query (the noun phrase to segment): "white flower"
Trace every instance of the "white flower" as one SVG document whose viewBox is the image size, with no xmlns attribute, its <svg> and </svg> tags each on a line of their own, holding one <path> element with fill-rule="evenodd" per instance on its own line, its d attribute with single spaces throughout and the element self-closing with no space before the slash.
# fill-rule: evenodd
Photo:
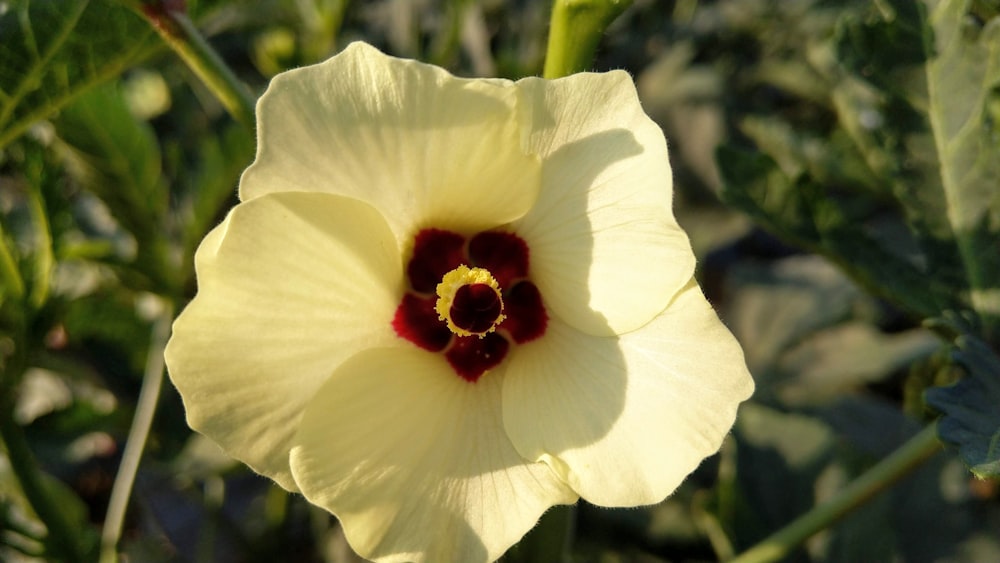
<svg viewBox="0 0 1000 563">
<path fill-rule="evenodd" d="M 200 292 L 176 322 L 166 355 L 172 379 L 185 401 L 189 424 L 249 466 L 337 515 L 353 548 L 377 561 L 483 561 L 496 559 L 532 527 L 546 508 L 583 498 L 600 506 L 634 506 L 661 502 L 703 458 L 716 451 L 753 386 L 738 345 L 693 282 L 694 256 L 671 211 L 672 184 L 666 145 L 659 128 L 643 113 L 627 73 L 581 74 L 558 80 L 461 80 L 434 66 L 389 57 L 357 42 L 327 62 L 277 75 L 258 104 L 259 152 L 240 182 L 240 204 L 207 236 L 195 256 Z"/>
</svg>

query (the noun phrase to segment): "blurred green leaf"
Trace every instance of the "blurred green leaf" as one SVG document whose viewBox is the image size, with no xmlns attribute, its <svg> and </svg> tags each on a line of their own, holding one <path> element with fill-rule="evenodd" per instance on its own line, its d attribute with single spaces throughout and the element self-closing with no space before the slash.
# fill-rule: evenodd
<svg viewBox="0 0 1000 563">
<path fill-rule="evenodd" d="M 105 290 L 77 298 L 68 304 L 63 321 L 71 345 L 93 356 L 90 361 L 108 378 L 109 389 L 119 391 L 115 386 L 124 385 L 134 386 L 145 362 L 145 352 L 149 344 L 149 326 L 137 314 L 136 295 L 119 287 L 112 287 Z"/>
<path fill-rule="evenodd" d="M 62 111 L 56 123 L 58 136 L 72 149 L 72 160 L 77 172 L 88 188 L 101 198 L 120 222 L 132 232 L 141 231 L 144 225 L 155 221 L 165 213 L 167 206 L 167 195 L 160 181 L 161 163 L 158 143 L 152 129 L 131 114 L 125 99 L 116 85 L 104 85 L 86 92 Z"/>
<path fill-rule="evenodd" d="M 773 392 L 776 377 L 780 380 L 780 360 L 790 350 L 812 335 L 819 334 L 870 306 L 865 295 L 842 272 L 820 257 L 809 255 L 798 255 L 785 258 L 772 264 L 736 265 L 729 274 L 729 283 L 734 293 L 728 301 L 725 316 L 728 325 L 743 346 L 748 366 L 754 375 L 757 386 L 756 396 L 760 398 Z"/>
<path fill-rule="evenodd" d="M 37 541 L 43 545 L 50 556 L 60 552 L 58 547 L 53 545 L 51 538 L 44 534 L 44 525 L 40 522 L 30 503 L 24 495 L 14 474 L 6 463 L 0 463 L 0 510 L 4 513 L 1 523 L 7 528 L 30 540 Z M 46 491 L 58 504 L 66 519 L 80 531 L 83 551 L 91 553 L 97 547 L 98 539 L 96 531 L 89 525 L 87 507 L 77 494 L 61 481 L 47 474 L 42 474 L 41 481 Z M 0 545 L 7 543 L 5 539 Z"/>
<path fill-rule="evenodd" d="M 106 84 L 86 92 L 63 110 L 56 122 L 57 133 L 65 144 L 68 163 L 87 188 L 100 198 L 108 207 L 117 222 L 134 236 L 139 247 L 135 260 L 137 268 L 162 286 L 169 283 L 164 232 L 164 222 L 168 209 L 168 192 L 161 178 L 161 159 L 159 145 L 151 127 L 131 114 L 126 101 L 117 84 Z"/>
<path fill-rule="evenodd" d="M 885 334 L 866 322 L 852 321 L 808 337 L 782 357 L 781 370 L 796 377 L 781 387 L 781 395 L 787 404 L 817 404 L 860 388 L 867 384 L 879 381 L 921 359 L 927 358 L 941 346 L 940 340 L 927 330 L 915 329 L 893 334 Z"/>
<path fill-rule="evenodd" d="M 817 478 L 835 457 L 837 438 L 828 425 L 817 419 L 802 414 L 782 412 L 756 403 L 748 403 L 742 406 L 733 431 L 738 445 L 737 461 L 738 499 L 732 521 L 726 523 L 736 548 L 742 550 L 810 508 L 815 501 Z M 767 467 L 767 471 L 759 471 L 760 467 Z"/>
<path fill-rule="evenodd" d="M 790 177 L 795 177 L 802 173 L 807 173 L 818 182 L 826 186 L 856 186 L 864 189 L 852 192 L 852 196 L 865 205 L 873 205 L 874 201 L 885 197 L 881 190 L 884 180 L 872 171 L 855 145 L 841 129 L 835 130 L 828 136 L 809 133 L 793 126 L 784 120 L 774 117 L 751 116 L 742 120 L 739 125 L 741 132 L 751 138 L 762 151 L 775 159 L 784 173 Z"/>
<path fill-rule="evenodd" d="M 967 335 L 956 338 L 954 359 L 967 369 L 967 376 L 952 386 L 929 389 L 926 393 L 927 404 L 943 413 L 938 429 L 941 440 L 957 448 L 962 459 L 974 474 L 981 478 L 1000 478 L 1000 411 L 997 407 L 1000 403 L 1000 358 L 980 339 Z"/>
<path fill-rule="evenodd" d="M 910 311 L 923 317 L 931 316 L 956 305 L 947 288 L 943 288 L 907 260 L 888 250 L 860 227 L 859 220 L 846 204 L 803 175 L 796 182 L 787 177 L 770 157 L 723 146 L 716 152 L 724 183 L 723 197 L 730 204 L 748 213 L 767 229 L 790 241 L 821 254 L 835 262 L 854 279 L 878 295 L 895 302 Z"/>
<path fill-rule="evenodd" d="M 110 0 L 16 0 L 9 3 L 0 15 L 0 99 L 0 149 L 21 134 L 32 124 L 51 115 L 93 85 L 116 76 L 158 45 L 154 31 L 133 12 Z"/>
</svg>

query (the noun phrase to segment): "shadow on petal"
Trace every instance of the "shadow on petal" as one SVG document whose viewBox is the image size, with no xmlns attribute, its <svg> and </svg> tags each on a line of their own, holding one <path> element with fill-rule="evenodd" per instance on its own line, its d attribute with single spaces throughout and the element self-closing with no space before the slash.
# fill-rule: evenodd
<svg viewBox="0 0 1000 563">
<path fill-rule="evenodd" d="M 531 460 L 546 460 L 562 476 L 566 473 L 551 454 L 595 443 L 608 433 L 623 409 L 627 377 L 626 364 L 616 337 L 602 314 L 590 308 L 590 282 L 594 248 L 593 230 L 588 213 L 592 192 L 589 188 L 602 171 L 619 161 L 638 155 L 643 149 L 628 130 L 618 129 L 597 133 L 561 147 L 543 163 L 543 188 L 535 207 L 527 216 L 513 225 L 514 230 L 528 241 L 531 277 L 538 285 L 551 321 L 542 338 L 513 348 L 510 359 L 500 368 L 508 385 L 515 383 L 517 392 L 504 389 L 505 424 L 521 454 Z M 559 444 L 519 437 L 534 434 L 533 427 L 550 428 L 555 426 L 566 429 L 559 433 Z M 589 379 L 575 378 L 566 371 L 585 364 L 602 374 L 595 387 Z M 527 419 L 513 415 L 508 402 L 520 402 L 521 391 L 531 398 L 530 415 L 519 410 Z M 589 337 L 587 347 L 580 347 L 575 336 L 580 324 L 607 337 Z M 587 166 L 576 168 L 580 175 L 554 177 L 554 172 L 570 169 L 567 162 L 587 161 Z M 573 398 L 574 404 L 566 404 L 567 398 Z"/>
</svg>

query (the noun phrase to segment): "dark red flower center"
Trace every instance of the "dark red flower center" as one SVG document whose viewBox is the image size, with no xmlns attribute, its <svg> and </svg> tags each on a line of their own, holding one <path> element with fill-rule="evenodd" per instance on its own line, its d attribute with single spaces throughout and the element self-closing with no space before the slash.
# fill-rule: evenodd
<svg viewBox="0 0 1000 563">
<path fill-rule="evenodd" d="M 441 229 L 424 229 L 416 234 L 412 256 L 407 266 L 408 289 L 397 308 L 392 324 L 398 335 L 427 350 L 442 353 L 459 376 L 471 382 L 477 381 L 484 373 L 500 364 L 513 344 L 522 344 L 544 335 L 548 319 L 538 288 L 528 278 L 529 257 L 527 244 L 515 234 L 497 231 L 482 232 L 469 237 Z M 473 271 L 489 278 L 488 284 L 472 274 L 464 284 L 454 272 L 461 268 L 463 272 Z M 457 286 L 441 288 L 447 295 L 439 295 L 439 289 L 446 277 Z"/>
</svg>

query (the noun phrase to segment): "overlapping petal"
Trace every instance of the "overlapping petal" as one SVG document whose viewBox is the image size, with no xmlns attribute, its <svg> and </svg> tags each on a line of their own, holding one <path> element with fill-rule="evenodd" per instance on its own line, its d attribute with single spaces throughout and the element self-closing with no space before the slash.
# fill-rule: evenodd
<svg viewBox="0 0 1000 563">
<path fill-rule="evenodd" d="M 520 218 L 534 204 L 540 185 L 539 159 L 522 149 L 522 134 L 517 112 L 518 91 L 510 81 L 460 79 L 435 66 L 385 56 L 369 45 L 354 43 L 329 61 L 277 75 L 257 105 L 259 142 L 256 160 L 241 178 L 240 195 L 244 202 L 266 193 L 297 190 L 337 193 L 368 202 L 381 211 L 400 241 L 407 240 L 421 227 L 431 226 L 462 232 L 477 232 Z"/>
<path fill-rule="evenodd" d="M 527 147 L 542 158 L 542 188 L 538 201 L 528 214 L 513 225 L 531 248 L 532 274 L 554 314 L 577 329 L 595 335 L 622 334 L 648 323 L 692 276 L 695 260 L 685 233 L 677 226 L 672 213 L 672 180 L 666 144 L 659 127 L 643 113 L 630 77 L 623 71 L 602 74 L 580 74 L 553 81 L 526 79 L 516 83 L 523 94 L 522 111 L 529 126 L 525 130 Z"/>
<path fill-rule="evenodd" d="M 397 341 L 390 324 L 401 291 L 402 269 L 397 242 L 378 212 L 364 203 L 327 193 L 274 193 L 240 205 L 204 240 L 195 257 L 200 293 L 178 318 L 166 354 L 170 376 L 183 397 L 190 426 L 218 442 L 227 452 L 290 490 L 297 490 L 289 469 L 288 454 L 303 409 L 319 386 L 348 357 L 361 350 Z"/>
<path fill-rule="evenodd" d="M 305 411 L 291 456 L 292 471 L 305 497 L 339 516 L 349 542 L 361 555 L 379 561 L 493 561 L 533 526 L 541 513 L 552 505 L 575 502 L 576 497 L 545 464 L 527 462 L 519 456 L 504 432 L 501 409 L 501 380 L 487 375 L 474 385 L 456 376 L 443 357 L 408 346 L 364 351 L 345 362 L 318 392 Z"/>
<path fill-rule="evenodd" d="M 190 424 L 247 464 L 337 515 L 353 548 L 376 561 L 493 561 L 526 533 L 549 506 L 575 501 L 578 495 L 605 507 L 657 503 L 718 446 L 753 387 L 739 347 L 693 282 L 694 254 L 672 215 L 672 184 L 666 144 L 658 127 L 643 113 L 628 74 L 578 75 L 554 81 L 464 80 L 430 65 L 388 57 L 358 42 L 327 62 L 278 75 L 258 104 L 258 157 L 240 181 L 241 204 L 206 238 L 196 257 L 200 294 L 178 319 L 166 356 L 172 379 L 184 398 Z M 535 333 L 521 335 L 509 325 L 501 363 L 476 379 L 451 366 L 458 350 L 449 333 L 432 345 L 395 334 L 393 320 L 410 280 L 418 293 L 429 293 L 471 235 L 473 257 L 507 282 L 531 289 Z M 423 244 L 444 256 L 445 269 L 432 259 L 404 277 L 403 264 L 421 245 L 419 233 L 452 233 L 460 245 Z M 527 258 L 504 271 L 510 251 L 487 238 L 527 245 Z M 473 352 L 494 360 L 502 356 L 478 346 Z M 518 301 L 507 293 L 512 319 Z"/>
<path fill-rule="evenodd" d="M 719 319 L 692 280 L 651 323 L 636 331 L 617 337 L 597 337 L 581 333 L 560 322 L 553 322 L 545 337 L 515 349 L 504 372 L 504 423 L 511 440 L 526 459 L 547 461 L 581 497 L 601 506 L 633 506 L 660 502 L 704 459 L 717 450 L 733 422 L 738 404 L 750 396 L 754 387 L 738 344 Z"/>
</svg>

